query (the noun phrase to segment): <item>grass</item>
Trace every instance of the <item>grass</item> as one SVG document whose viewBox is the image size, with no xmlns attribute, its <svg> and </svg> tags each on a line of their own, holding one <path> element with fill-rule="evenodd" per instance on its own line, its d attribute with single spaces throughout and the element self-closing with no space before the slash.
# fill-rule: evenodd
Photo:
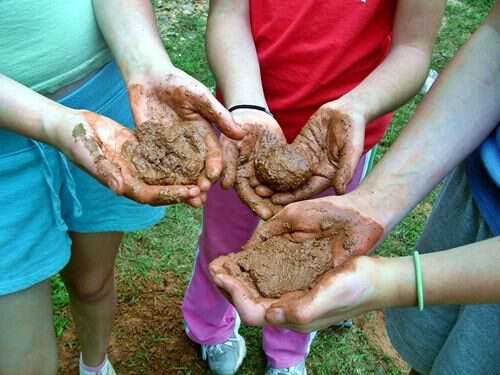
<svg viewBox="0 0 500 375">
<path fill-rule="evenodd" d="M 173 272 L 187 283 L 190 278 L 196 244 L 201 222 L 201 211 L 180 205 L 168 208 L 168 217 L 160 224 L 143 232 L 127 234 L 118 259 L 117 266 L 123 282 L 140 278 L 155 277 L 165 271 Z M 154 0 L 161 32 L 173 61 L 176 65 L 213 89 L 214 80 L 207 67 L 203 37 L 206 20 L 203 7 L 198 2 Z M 355 326 L 352 330 L 340 332 L 329 330 L 320 332 L 312 347 L 308 363 L 310 374 L 403 374 L 392 361 L 371 345 L 363 331 Z M 455 0 L 448 3 L 444 20 L 433 56 L 432 68 L 440 71 L 486 15 L 494 1 Z M 414 247 L 437 193 L 433 192 L 391 233 L 379 250 L 379 254 L 386 256 L 408 255 Z M 260 345 L 261 339 L 260 330 L 244 327 L 243 333 L 248 343 L 248 355 L 239 374 L 261 374 L 265 365 Z M 380 146 L 377 159 L 381 158 L 406 124 L 421 99 L 420 94 L 396 112 L 392 126 Z M 56 330 L 59 336 L 69 325 L 67 308 L 68 296 L 59 277 L 52 280 Z M 184 290 L 178 290 L 180 299 Z"/>
</svg>

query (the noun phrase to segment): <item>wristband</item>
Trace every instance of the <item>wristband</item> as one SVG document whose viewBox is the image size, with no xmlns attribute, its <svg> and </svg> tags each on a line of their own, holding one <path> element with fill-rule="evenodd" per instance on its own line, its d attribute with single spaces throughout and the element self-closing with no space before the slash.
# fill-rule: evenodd
<svg viewBox="0 0 500 375">
<path fill-rule="evenodd" d="M 228 111 L 231 112 L 238 109 L 252 109 L 262 111 L 272 116 L 272 113 L 266 108 L 262 106 L 247 104 L 239 104 L 241 105 L 236 105 L 229 108 Z"/>
<path fill-rule="evenodd" d="M 418 306 L 418 307 L 421 312 L 424 308 L 424 285 L 422 269 L 420 259 L 419 253 L 418 251 L 414 251 L 413 256 L 415 268 L 416 282 L 416 286 Z"/>
</svg>

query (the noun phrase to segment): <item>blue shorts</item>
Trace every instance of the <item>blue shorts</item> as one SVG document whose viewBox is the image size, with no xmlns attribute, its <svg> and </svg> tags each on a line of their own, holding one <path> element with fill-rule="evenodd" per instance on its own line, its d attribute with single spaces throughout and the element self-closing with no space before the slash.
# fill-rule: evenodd
<svg viewBox="0 0 500 375">
<path fill-rule="evenodd" d="M 124 197 L 118 196 L 85 173 L 54 148 L 7 131 L 0 130 L 0 296 L 28 288 L 54 275 L 64 267 L 70 258 L 71 242 L 68 232 L 86 232 L 131 231 L 143 229 L 160 221 L 165 214 L 165 208 L 138 204 Z M 134 126 L 126 88 L 115 63 L 108 63 L 80 87 L 58 101 L 69 107 L 97 112 L 129 127 Z"/>
</svg>

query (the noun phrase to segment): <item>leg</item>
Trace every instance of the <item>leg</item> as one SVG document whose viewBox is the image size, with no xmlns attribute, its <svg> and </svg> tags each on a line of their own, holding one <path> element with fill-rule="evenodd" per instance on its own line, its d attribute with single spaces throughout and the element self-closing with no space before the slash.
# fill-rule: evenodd
<svg viewBox="0 0 500 375">
<path fill-rule="evenodd" d="M 188 335 L 194 341 L 201 344 L 217 344 L 225 341 L 233 334 L 236 312 L 212 281 L 208 271 L 208 264 L 218 256 L 239 250 L 244 243 L 248 240 L 255 229 L 259 220 L 239 199 L 234 190 L 224 191 L 219 184 L 215 184 L 208 193 L 208 198 L 204 211 L 204 218 L 202 234 L 200 236 L 198 254 L 192 278 L 184 299 L 183 308 L 184 318 L 186 322 Z"/>
<path fill-rule="evenodd" d="M 49 281 L 44 281 L 27 289 L 8 295 L 0 296 L 0 374 L 5 375 L 55 375 L 57 371 L 57 350 L 53 325 L 51 291 Z"/>
<path fill-rule="evenodd" d="M 114 262 L 123 234 L 119 232 L 101 233 L 78 233 L 72 232 L 71 237 L 73 242 L 71 260 L 61 273 L 63 279 L 70 295 L 71 308 L 82 349 L 83 362 L 89 366 L 96 366 L 103 362 L 108 347 L 116 304 L 116 294 L 114 280 Z"/>
</svg>

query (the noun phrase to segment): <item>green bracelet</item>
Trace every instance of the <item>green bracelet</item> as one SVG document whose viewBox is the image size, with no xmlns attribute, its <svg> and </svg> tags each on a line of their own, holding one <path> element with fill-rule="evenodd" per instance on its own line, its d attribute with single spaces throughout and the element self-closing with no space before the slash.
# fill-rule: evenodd
<svg viewBox="0 0 500 375">
<path fill-rule="evenodd" d="M 424 284 L 421 264 L 420 260 L 419 253 L 418 251 L 414 251 L 413 255 L 415 268 L 416 282 L 417 295 L 418 307 L 421 312 L 424 308 Z"/>
</svg>

